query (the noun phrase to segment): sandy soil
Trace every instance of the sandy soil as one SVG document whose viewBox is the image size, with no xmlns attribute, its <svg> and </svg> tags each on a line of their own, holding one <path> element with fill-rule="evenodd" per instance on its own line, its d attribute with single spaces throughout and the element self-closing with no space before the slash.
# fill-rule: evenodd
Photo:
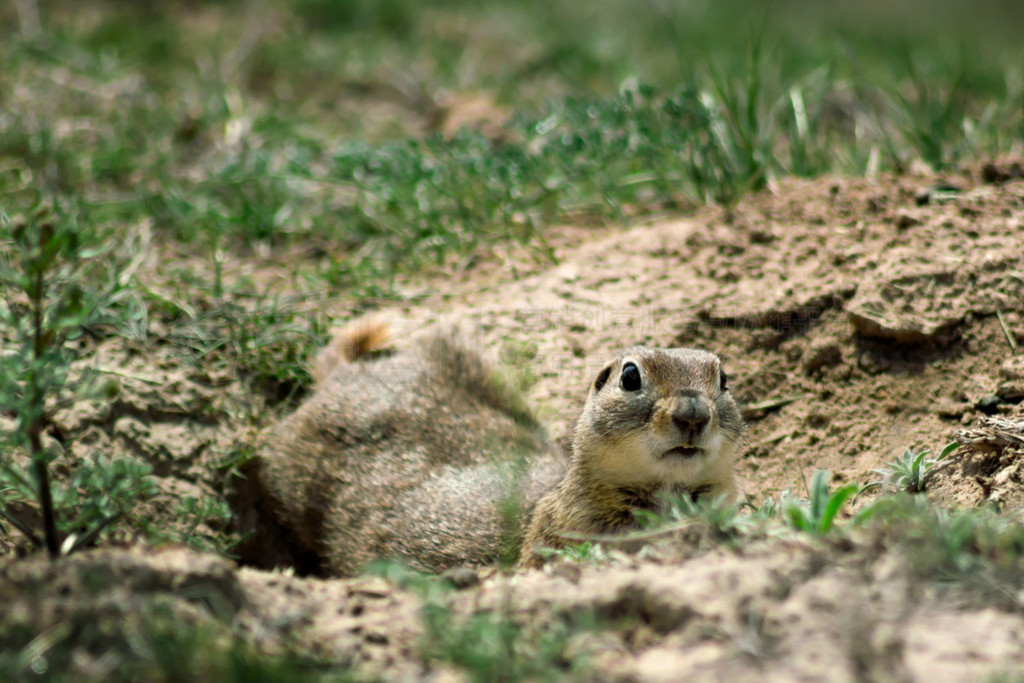
<svg viewBox="0 0 1024 683">
<path fill-rule="evenodd" d="M 814 470 L 832 469 L 838 481 L 871 482 L 877 469 L 909 446 L 939 451 L 962 430 L 965 443 L 986 417 L 1011 417 L 1024 396 L 1024 181 L 1008 162 L 937 176 L 787 181 L 728 210 L 710 207 L 694 216 L 621 229 L 560 227 L 549 237 L 559 262 L 545 264 L 513 246 L 475 255 L 447 273 L 401 283 L 410 304 L 384 309 L 401 329 L 451 319 L 474 331 L 480 349 L 512 366 L 554 436 L 564 435 L 584 395 L 588 380 L 614 349 L 636 343 L 708 347 L 721 355 L 752 427 L 740 471 L 755 502 L 788 489 L 801 497 Z M 901 558 L 875 549 L 830 547 L 794 537 L 705 552 L 684 541 L 596 566 L 557 563 L 542 571 L 502 574 L 492 569 L 473 573 L 461 589 L 430 597 L 382 577 L 323 581 L 236 567 L 225 560 L 176 548 L 96 550 L 50 566 L 40 558 L 10 559 L 0 567 L 0 596 L 18 596 L 3 625 L 43 627 L 97 607 L 123 616 L 157 595 L 228 625 L 272 651 L 288 645 L 386 680 L 460 680 L 460 672 L 434 664 L 421 654 L 423 601 L 439 600 L 451 609 L 456 623 L 474 613 L 493 614 L 520 624 L 529 641 L 558 628 L 574 630 L 563 666 L 585 661 L 591 676 L 606 680 L 734 680 L 968 680 L 1008 672 L 1020 675 L 1024 652 L 1024 609 L 950 600 L 912 582 Z M 153 464 L 165 492 L 151 510 L 172 520 L 176 496 L 216 491 L 215 463 L 256 428 L 240 406 L 252 400 L 231 377 L 200 376 L 117 341 L 83 360 L 119 369 L 122 394 L 116 403 L 62 412 L 57 423 L 82 454 L 98 448 L 138 455 Z M 992 457 L 964 455 L 935 475 L 930 494 L 964 506 L 991 500 L 1015 507 L 1024 502 L 1021 444 L 1009 444 Z M 119 594 L 80 587 L 98 571 Z M 341 317 L 353 304 L 339 298 L 325 303 Z M 96 664 L 85 652 L 78 670 Z"/>
</svg>

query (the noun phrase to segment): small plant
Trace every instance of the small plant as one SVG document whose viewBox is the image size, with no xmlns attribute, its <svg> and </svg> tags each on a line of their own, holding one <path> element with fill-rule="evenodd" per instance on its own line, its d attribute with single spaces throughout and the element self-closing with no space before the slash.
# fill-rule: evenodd
<svg viewBox="0 0 1024 683">
<path fill-rule="evenodd" d="M 734 203 L 744 193 L 766 187 L 772 163 L 775 111 L 765 102 L 764 83 L 766 59 L 762 52 L 761 37 L 757 35 L 750 40 L 745 66 L 737 73 L 723 73 L 709 62 L 707 66 L 712 92 L 703 94 L 702 99 L 711 116 L 712 126 L 720 152 L 720 172 L 729 179 L 717 189 L 715 199 L 726 204 Z"/>
<path fill-rule="evenodd" d="M 812 73 L 790 87 L 779 115 L 783 120 L 788 162 L 784 164 L 786 172 L 799 177 L 816 177 L 829 168 L 834 152 L 828 146 L 834 143 L 826 126 L 827 103 L 835 78 L 831 64 Z"/>
<path fill-rule="evenodd" d="M 694 498 L 689 495 L 666 496 L 662 499 L 663 507 L 657 512 L 639 510 L 637 515 L 643 525 L 652 528 L 662 527 L 666 529 L 683 528 L 699 525 L 705 528 L 713 539 L 723 541 L 734 539 L 750 529 L 756 522 L 749 516 L 741 514 L 739 507 L 722 498 Z"/>
<path fill-rule="evenodd" d="M 929 78 L 920 72 L 911 55 L 906 55 L 906 65 L 907 75 L 914 92 L 912 97 L 905 95 L 900 87 L 892 88 L 892 109 L 906 140 L 922 159 L 938 171 L 958 160 L 963 151 L 965 139 L 963 126 L 966 118 L 963 92 L 964 79 L 962 72 L 940 80 L 941 86 L 931 83 Z"/>
<path fill-rule="evenodd" d="M 539 548 L 535 551 L 544 559 L 555 558 L 563 558 L 571 562 L 579 564 L 600 562 L 606 560 L 607 556 L 602 546 L 598 543 L 590 541 L 584 541 L 577 544 L 569 544 L 561 548 Z"/>
<path fill-rule="evenodd" d="M 959 447 L 955 441 L 944 447 L 937 458 L 926 458 L 930 451 L 926 449 L 916 452 L 909 446 L 902 455 L 894 459 L 888 467 L 873 470 L 882 477 L 876 484 L 885 489 L 891 487 L 899 491 L 918 493 L 924 491 L 926 477 L 933 466 L 944 459 Z"/>
<path fill-rule="evenodd" d="M 58 516 L 58 530 L 64 537 L 61 550 L 64 555 L 89 545 L 109 526 L 127 517 L 140 499 L 156 495 L 157 487 L 151 476 L 152 470 L 147 463 L 131 458 L 109 459 L 96 452 L 88 461 L 80 461 L 75 465 L 69 485 L 55 487 L 54 500 Z"/>
<path fill-rule="evenodd" d="M 779 516 L 780 508 L 780 502 L 775 501 L 772 497 L 768 496 L 758 508 L 751 505 L 752 511 L 751 516 L 764 520 L 774 519 Z M 787 494 L 784 492 L 784 496 Z"/>
<path fill-rule="evenodd" d="M 792 498 L 785 499 L 782 503 L 782 511 L 786 520 L 791 526 L 800 531 L 823 535 L 828 533 L 833 527 L 835 519 L 845 502 L 859 491 L 857 484 L 848 484 L 830 492 L 829 487 L 830 472 L 826 470 L 817 470 L 812 478 L 809 493 L 809 502 L 805 503 Z"/>
<path fill-rule="evenodd" d="M 564 653 L 574 629 L 559 620 L 543 629 L 525 627 L 516 622 L 505 608 L 488 613 L 480 612 L 461 619 L 446 601 L 435 596 L 425 602 L 421 612 L 425 628 L 425 635 L 421 652 L 425 661 L 447 662 L 462 669 L 469 680 L 481 682 L 535 680 L 565 680 L 568 674 L 579 673 L 586 665 L 585 661 L 568 661 Z"/>
<path fill-rule="evenodd" d="M 114 397 L 118 386 L 107 378 L 91 375 L 70 379 L 72 354 L 65 343 L 80 336 L 89 325 L 99 322 L 123 287 L 115 276 L 107 288 L 99 291 L 87 285 L 89 263 L 103 252 L 95 233 L 79 224 L 74 213 L 59 206 L 52 210 L 40 208 L 31 218 L 12 221 L 0 216 L 14 249 L 0 255 L 0 284 L 4 298 L 0 303 L 0 321 L 9 334 L 0 373 L 0 413 L 14 416 L 13 429 L 5 436 L 10 446 L 0 456 L 0 515 L 19 530 L 36 546 L 44 547 L 52 558 L 90 543 L 105 528 L 122 517 L 147 488 L 148 466 L 129 460 L 110 461 L 99 457 L 72 468 L 70 480 L 55 492 L 51 482 L 51 466 L 63 453 L 62 447 L 51 432 L 53 411 L 65 401 Z M 11 504 L 34 500 L 41 518 L 42 534 L 31 528 L 31 515 L 12 515 Z M 13 453 L 18 449 L 29 455 L 23 468 L 17 465 Z"/>
<path fill-rule="evenodd" d="M 956 588 L 984 596 L 987 602 L 993 599 L 1018 611 L 1024 604 L 1021 599 L 1024 586 L 1024 527 L 1019 520 L 1000 515 L 991 509 L 948 510 L 921 496 L 899 493 L 881 497 L 857 515 L 854 524 L 874 538 L 874 546 L 885 549 L 898 549 L 912 574 L 922 580 L 937 581 L 949 588 Z"/>
<path fill-rule="evenodd" d="M 189 520 L 188 525 L 181 535 L 179 541 L 199 550 L 217 551 L 237 543 L 232 543 L 228 538 L 223 538 L 218 534 L 214 542 L 203 535 L 195 533 L 201 523 L 208 522 L 225 526 L 231 520 L 231 511 L 225 501 L 208 497 L 198 498 L 194 496 L 185 496 L 179 503 L 175 511 L 180 517 Z"/>
<path fill-rule="evenodd" d="M 189 353 L 193 362 L 223 369 L 229 369 L 243 379 L 252 389 L 259 391 L 273 403 L 285 402 L 300 397 L 312 383 L 308 370 L 309 354 L 326 341 L 327 331 L 323 316 L 300 312 L 297 298 L 285 299 L 255 295 L 247 306 L 232 300 L 226 300 L 199 314 L 186 314 L 186 319 L 173 327 L 169 338 Z"/>
</svg>

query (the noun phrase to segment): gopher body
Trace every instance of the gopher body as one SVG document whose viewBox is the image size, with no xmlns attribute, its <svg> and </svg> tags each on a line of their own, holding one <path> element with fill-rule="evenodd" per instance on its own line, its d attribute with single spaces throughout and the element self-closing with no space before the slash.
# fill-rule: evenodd
<svg viewBox="0 0 1024 683">
<path fill-rule="evenodd" d="M 384 323 L 362 321 L 340 332 L 322 352 L 314 366 L 317 389 L 294 413 L 260 435 L 255 461 L 245 474 L 255 514 L 250 516 L 251 536 L 242 554 L 262 565 L 293 564 L 303 573 L 349 577 L 375 558 L 397 558 L 422 571 L 440 571 L 457 564 L 488 564 L 502 557 L 514 560 L 521 535 L 518 519 L 565 471 L 566 459 L 503 379 L 452 331 L 436 327 L 408 339 L 398 349 L 380 348 L 391 342 Z"/>
<path fill-rule="evenodd" d="M 253 533 L 242 551 L 245 559 L 264 566 L 291 564 L 304 573 L 349 577 L 377 558 L 397 558 L 422 571 L 438 572 L 459 564 L 477 565 L 518 558 L 527 567 L 541 564 L 539 549 L 565 547 L 568 535 L 616 532 L 633 526 L 635 509 L 654 508 L 662 492 L 739 497 L 733 462 L 744 428 L 739 410 L 729 394 L 719 358 L 706 350 L 633 347 L 623 352 L 599 371 L 573 430 L 572 453 L 568 458 L 555 446 L 515 392 L 456 332 L 438 327 L 410 338 L 400 349 L 391 349 L 386 324 L 360 321 L 332 339 L 315 364 L 316 391 L 297 411 L 263 433 L 246 476 L 255 514 L 248 516 Z"/>
</svg>

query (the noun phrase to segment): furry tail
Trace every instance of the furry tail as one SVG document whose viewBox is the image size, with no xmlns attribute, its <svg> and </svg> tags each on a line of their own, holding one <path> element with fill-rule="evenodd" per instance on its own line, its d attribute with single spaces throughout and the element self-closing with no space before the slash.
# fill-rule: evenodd
<svg viewBox="0 0 1024 683">
<path fill-rule="evenodd" d="M 393 348 L 390 324 L 376 316 L 368 316 L 356 320 L 346 326 L 335 331 L 333 337 L 318 355 L 311 371 L 315 383 L 319 385 L 341 364 L 351 363 L 371 356 L 389 351 Z"/>
</svg>

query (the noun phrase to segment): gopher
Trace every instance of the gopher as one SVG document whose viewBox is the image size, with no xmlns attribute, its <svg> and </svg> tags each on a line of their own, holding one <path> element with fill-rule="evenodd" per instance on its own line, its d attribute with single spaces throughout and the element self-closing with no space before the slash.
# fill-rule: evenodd
<svg viewBox="0 0 1024 683">
<path fill-rule="evenodd" d="M 599 372 L 573 431 L 572 452 L 566 457 L 507 383 L 452 331 L 437 327 L 412 337 L 395 350 L 386 323 L 371 320 L 356 323 L 338 333 L 313 366 L 317 390 L 296 412 L 262 434 L 246 474 L 255 514 L 248 516 L 253 534 L 242 549 L 244 559 L 266 566 L 290 563 L 303 573 L 340 576 L 356 575 L 373 558 L 398 558 L 417 570 L 438 572 L 459 564 L 480 565 L 502 560 L 535 567 L 540 561 L 536 548 L 565 546 L 564 533 L 614 532 L 631 526 L 635 509 L 653 506 L 660 491 L 737 496 L 733 462 L 743 429 L 742 418 L 726 387 L 726 377 L 715 354 L 689 349 L 628 348 Z"/>
</svg>

